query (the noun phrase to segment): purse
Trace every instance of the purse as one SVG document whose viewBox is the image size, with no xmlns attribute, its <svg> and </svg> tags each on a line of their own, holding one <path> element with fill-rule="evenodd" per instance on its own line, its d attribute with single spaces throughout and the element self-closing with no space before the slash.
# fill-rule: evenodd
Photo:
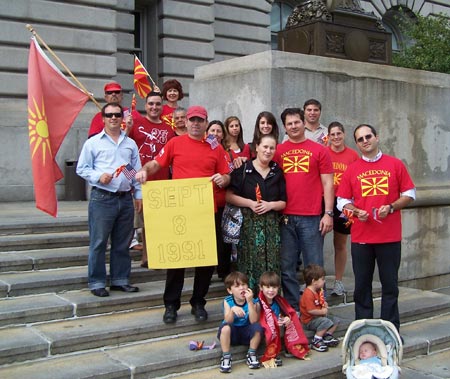
<svg viewBox="0 0 450 379">
<path fill-rule="evenodd" d="M 222 216 L 221 224 L 223 240 L 225 243 L 238 244 L 240 237 L 240 233 L 243 222 L 243 215 L 240 207 L 227 203 L 226 202 Z M 243 182 L 245 179 L 246 168 L 247 164 L 245 162 L 243 173 Z"/>
<path fill-rule="evenodd" d="M 240 234 L 241 229 L 243 221 L 243 217 L 242 212 L 240 207 L 227 203 L 226 204 L 223 212 L 221 224 L 223 239 L 224 242 L 227 243 L 237 244 L 239 242 Z"/>
</svg>

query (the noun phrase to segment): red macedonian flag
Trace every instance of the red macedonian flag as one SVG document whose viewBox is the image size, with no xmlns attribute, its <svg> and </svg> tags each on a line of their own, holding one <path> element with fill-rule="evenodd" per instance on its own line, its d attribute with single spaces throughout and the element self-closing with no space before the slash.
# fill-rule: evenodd
<svg viewBox="0 0 450 379">
<path fill-rule="evenodd" d="M 136 91 L 141 98 L 145 98 L 149 92 L 153 91 L 148 78 L 149 75 L 147 71 L 140 61 L 137 56 L 135 56 L 134 63 L 134 87 Z"/>
<path fill-rule="evenodd" d="M 31 38 L 28 68 L 28 122 L 29 138 L 34 184 L 36 207 L 54 217 L 57 215 L 57 201 L 55 183 L 61 179 L 63 175 L 55 159 L 62 142 L 79 113 L 90 97 L 68 80 L 64 75 L 49 59 L 42 50 L 34 37 Z"/>
</svg>

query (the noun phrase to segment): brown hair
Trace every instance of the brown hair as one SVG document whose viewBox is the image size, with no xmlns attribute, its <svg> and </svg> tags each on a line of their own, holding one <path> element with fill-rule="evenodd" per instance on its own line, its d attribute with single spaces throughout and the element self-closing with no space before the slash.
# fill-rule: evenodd
<svg viewBox="0 0 450 379">
<path fill-rule="evenodd" d="M 224 124 L 226 131 L 226 135 L 229 136 L 229 131 L 228 129 L 231 122 L 236 120 L 239 124 L 240 128 L 240 131 L 237 137 L 237 141 L 236 142 L 242 152 L 244 150 L 245 144 L 243 140 L 243 130 L 242 125 L 240 119 L 236 116 L 230 116 L 225 120 Z M 229 150 L 229 143 L 227 140 L 226 145 L 226 150 Z"/>
<path fill-rule="evenodd" d="M 235 284 L 248 284 L 249 283 L 247 275 L 238 271 L 234 271 L 227 275 L 224 281 L 225 286 L 228 290 L 229 289 Z"/>
<path fill-rule="evenodd" d="M 265 286 L 280 287 L 281 285 L 281 280 L 278 274 L 272 271 L 268 271 L 263 273 L 260 278 L 260 282 L 259 283 L 260 287 Z"/>
<path fill-rule="evenodd" d="M 323 267 L 316 264 L 310 264 L 305 268 L 303 272 L 304 280 L 307 286 L 311 285 L 311 284 L 313 280 L 317 280 L 323 277 L 326 275 L 325 271 Z"/>
<path fill-rule="evenodd" d="M 162 98 L 167 101 L 167 97 L 166 97 L 168 90 L 173 88 L 177 90 L 179 93 L 178 101 L 179 100 L 183 99 L 184 95 L 181 83 L 177 80 L 176 79 L 172 79 L 165 81 L 163 84 L 162 94 Z"/>
</svg>

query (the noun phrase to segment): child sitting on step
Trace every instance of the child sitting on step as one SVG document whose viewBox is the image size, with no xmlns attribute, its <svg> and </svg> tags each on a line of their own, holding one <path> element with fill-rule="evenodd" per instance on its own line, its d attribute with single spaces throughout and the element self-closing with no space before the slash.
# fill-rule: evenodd
<svg viewBox="0 0 450 379">
<path fill-rule="evenodd" d="M 309 352 L 308 342 L 296 312 L 285 299 L 278 294 L 281 287 L 281 281 L 279 275 L 274 272 L 266 272 L 261 275 L 259 284 L 260 288 L 259 297 L 261 308 L 261 313 L 260 322 L 263 328 L 266 342 L 266 349 L 261 360 L 265 367 L 275 367 L 283 365 L 280 357 L 281 347 L 281 337 L 283 337 L 284 344 L 286 349 L 285 356 L 294 356 L 299 359 L 304 359 Z"/>
<path fill-rule="evenodd" d="M 323 292 L 323 288 L 325 284 L 325 270 L 321 266 L 314 264 L 310 264 L 305 268 L 303 273 L 306 286 L 305 290 L 301 297 L 300 304 L 301 320 L 306 329 L 314 331 L 315 335 L 311 343 L 311 348 L 319 352 L 324 352 L 328 350 L 328 347 L 334 347 L 338 345 L 339 341 L 332 335 L 337 327 L 337 319 L 328 315 L 328 304 L 325 300 Z"/>
<path fill-rule="evenodd" d="M 225 279 L 224 283 L 229 294 L 223 301 L 224 318 L 218 332 L 218 338 L 220 342 L 222 350 L 222 356 L 220 364 L 220 372 L 225 373 L 231 372 L 232 359 L 230 349 L 231 345 L 248 345 L 247 362 L 250 369 L 257 369 L 261 366 L 255 354 L 261 340 L 262 332 L 262 328 L 259 323 L 260 305 L 258 299 L 254 299 L 253 292 L 248 286 L 248 278 L 245 274 L 236 271 L 229 274 Z"/>
</svg>

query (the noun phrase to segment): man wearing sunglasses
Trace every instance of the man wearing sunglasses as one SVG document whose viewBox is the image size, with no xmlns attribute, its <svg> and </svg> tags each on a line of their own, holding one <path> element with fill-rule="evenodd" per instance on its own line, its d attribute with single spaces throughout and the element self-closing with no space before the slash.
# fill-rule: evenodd
<svg viewBox="0 0 450 379">
<path fill-rule="evenodd" d="M 416 196 L 415 186 L 403 162 L 396 158 L 382 153 L 379 147 L 379 138 L 374 127 L 366 124 L 361 124 L 354 130 L 354 139 L 362 155 L 360 159 L 349 165 L 342 178 L 337 194 L 337 206 L 339 210 L 347 209 L 353 212 L 352 218 L 351 249 L 353 270 L 355 278 L 355 290 L 354 294 L 355 308 L 355 319 L 374 319 L 373 308 L 372 283 L 374 270 L 376 261 L 382 288 L 381 311 L 380 318 L 392 322 L 399 331 L 400 323 L 398 305 L 398 271 L 400 267 L 402 230 L 400 210 L 412 202 Z"/>
<path fill-rule="evenodd" d="M 123 93 L 122 88 L 120 84 L 115 82 L 109 82 L 104 87 L 104 98 L 107 103 L 117 103 L 122 106 L 123 97 Z M 98 112 L 93 118 L 88 132 L 88 136 L 89 138 L 96 134 L 100 133 L 103 129 L 105 125 L 104 125 L 102 113 Z M 133 121 L 130 113 L 122 122 L 122 129 L 131 128 Z M 129 108 L 123 107 L 124 111 L 127 112 Z"/>
<path fill-rule="evenodd" d="M 107 279 L 105 264 L 105 256 L 108 238 L 111 242 L 110 257 L 110 290 L 126 292 L 138 292 L 138 287 L 129 285 L 129 278 L 131 270 L 131 260 L 129 252 L 129 245 L 133 232 L 133 219 L 135 210 L 140 211 L 142 207 L 141 184 L 134 179 L 134 173 L 142 167 L 140 161 L 136 143 L 121 130 L 121 124 L 123 117 L 123 108 L 117 103 L 108 103 L 102 109 L 104 127 L 102 131 L 85 142 L 79 157 L 77 168 L 77 174 L 89 182 L 92 189 L 90 198 L 88 219 L 90 240 L 88 263 L 88 282 L 89 288 L 94 296 L 103 297 L 110 296 L 106 289 Z M 135 200 L 133 206 L 133 195 Z"/>
</svg>

